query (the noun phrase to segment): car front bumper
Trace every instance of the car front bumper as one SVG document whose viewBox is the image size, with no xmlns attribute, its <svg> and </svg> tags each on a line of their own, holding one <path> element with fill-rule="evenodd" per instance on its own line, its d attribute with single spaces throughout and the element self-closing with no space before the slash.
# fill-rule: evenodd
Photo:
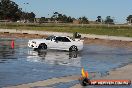
<svg viewBox="0 0 132 88">
<path fill-rule="evenodd" d="M 38 45 L 31 42 L 28 42 L 28 47 L 34 48 L 38 48 Z"/>
</svg>

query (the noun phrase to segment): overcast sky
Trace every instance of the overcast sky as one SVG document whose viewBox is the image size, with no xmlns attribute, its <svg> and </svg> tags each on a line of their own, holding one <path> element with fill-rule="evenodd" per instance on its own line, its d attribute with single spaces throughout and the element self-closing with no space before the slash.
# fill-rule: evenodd
<svg viewBox="0 0 132 88">
<path fill-rule="evenodd" d="M 132 0 L 12 0 L 14 1 L 18 4 L 21 9 L 22 7 L 24 11 L 33 12 L 36 14 L 36 17 L 43 17 L 41 16 L 47 17 L 51 17 L 49 16 L 53 15 L 53 12 L 58 12 L 64 14 L 68 15 L 66 16 L 71 16 L 77 18 L 82 16 L 86 16 L 89 20 L 96 20 L 97 18 L 97 16 L 102 16 L 103 20 L 104 18 L 105 20 L 106 16 L 110 16 L 116 20 L 114 21 L 118 23 L 122 23 L 126 22 L 126 17 L 131 14 L 132 14 Z M 28 4 L 23 4 L 25 3 L 30 3 Z"/>
</svg>

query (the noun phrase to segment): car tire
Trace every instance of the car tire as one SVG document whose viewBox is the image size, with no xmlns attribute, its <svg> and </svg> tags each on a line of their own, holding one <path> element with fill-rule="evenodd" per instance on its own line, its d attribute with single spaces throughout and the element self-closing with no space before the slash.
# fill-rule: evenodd
<svg viewBox="0 0 132 88">
<path fill-rule="evenodd" d="M 45 43 L 41 43 L 38 48 L 38 49 L 45 50 L 47 49 L 47 45 Z"/>
<path fill-rule="evenodd" d="M 69 50 L 70 52 L 74 51 L 78 51 L 78 50 L 77 46 L 74 45 L 70 47 Z"/>
</svg>

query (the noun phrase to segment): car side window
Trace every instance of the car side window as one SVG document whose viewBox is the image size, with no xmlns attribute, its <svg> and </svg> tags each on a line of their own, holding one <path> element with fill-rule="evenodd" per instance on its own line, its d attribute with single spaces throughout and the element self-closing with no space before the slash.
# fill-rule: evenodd
<svg viewBox="0 0 132 88">
<path fill-rule="evenodd" d="M 62 38 L 61 37 L 57 37 L 56 36 L 55 41 L 60 42 L 62 42 Z"/>
<path fill-rule="evenodd" d="M 54 36 L 48 36 L 50 37 L 46 38 L 46 40 L 50 40 L 54 39 Z"/>
<path fill-rule="evenodd" d="M 60 42 L 71 42 L 68 38 L 64 37 L 56 37 L 55 41 Z"/>
<path fill-rule="evenodd" d="M 65 37 L 64 36 L 62 41 L 65 42 L 72 42 L 67 38 Z"/>
</svg>

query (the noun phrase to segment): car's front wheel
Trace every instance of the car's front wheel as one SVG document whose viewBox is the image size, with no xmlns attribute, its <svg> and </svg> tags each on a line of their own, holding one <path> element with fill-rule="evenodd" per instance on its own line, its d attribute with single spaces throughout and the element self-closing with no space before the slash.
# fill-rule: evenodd
<svg viewBox="0 0 132 88">
<path fill-rule="evenodd" d="M 47 49 L 47 45 L 45 43 L 41 43 L 38 48 L 39 49 L 43 50 Z"/>
<path fill-rule="evenodd" d="M 70 47 L 69 50 L 70 51 L 78 51 L 78 50 L 77 46 L 74 45 Z"/>
</svg>

